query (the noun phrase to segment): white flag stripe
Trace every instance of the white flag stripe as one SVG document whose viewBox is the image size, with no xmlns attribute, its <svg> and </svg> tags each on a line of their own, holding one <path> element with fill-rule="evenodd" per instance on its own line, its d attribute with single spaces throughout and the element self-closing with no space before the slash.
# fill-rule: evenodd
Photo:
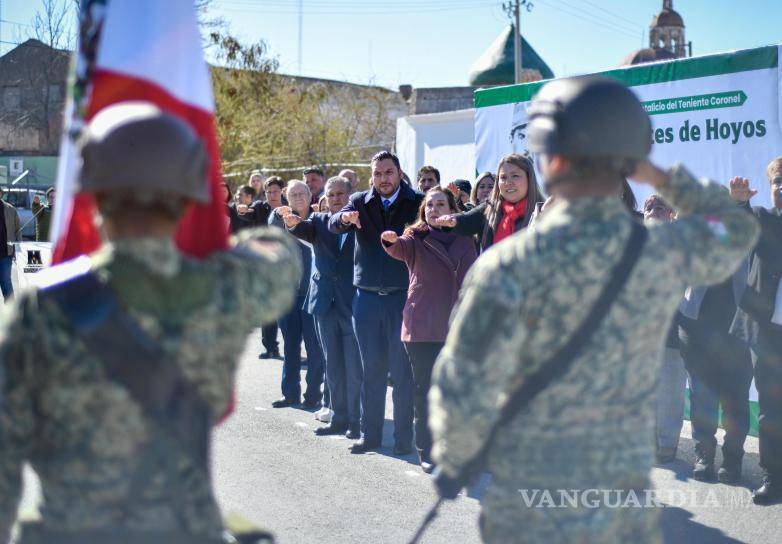
<svg viewBox="0 0 782 544">
<path fill-rule="evenodd" d="M 97 67 L 152 82 L 158 85 L 181 101 L 209 112 L 214 112 L 214 103 L 208 67 L 204 61 L 193 0 L 109 0 L 97 61 Z"/>
<path fill-rule="evenodd" d="M 74 101 L 69 98 L 66 102 L 65 112 L 63 117 L 65 125 L 62 133 L 57 173 L 55 206 L 49 233 L 49 240 L 56 244 L 64 233 L 69 220 L 74 194 L 73 180 L 80 160 L 76 148 L 68 134 L 73 114 Z"/>
</svg>

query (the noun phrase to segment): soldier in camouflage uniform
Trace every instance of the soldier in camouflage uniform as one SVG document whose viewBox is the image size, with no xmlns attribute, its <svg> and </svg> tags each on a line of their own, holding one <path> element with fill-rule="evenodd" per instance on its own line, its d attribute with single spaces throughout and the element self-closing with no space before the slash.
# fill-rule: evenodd
<svg viewBox="0 0 782 544">
<path fill-rule="evenodd" d="M 21 543 L 210 543 L 223 541 L 222 521 L 213 493 L 208 461 L 198 466 L 186 450 L 164 449 L 164 463 L 146 464 L 148 450 L 160 444 L 174 445 L 125 386 L 109 378 L 105 364 L 76 333 L 75 325 L 50 291 L 88 273 L 110 289 L 123 312 L 162 353 L 161 366 L 174 365 L 184 382 L 203 402 L 206 423 L 202 446 L 208 455 L 209 428 L 228 410 L 239 355 L 253 326 L 274 320 L 289 308 L 295 293 L 289 278 L 299 276 L 298 248 L 285 235 L 266 228 L 243 231 L 230 247 L 198 262 L 181 254 L 172 242 L 178 219 L 191 201 L 208 201 L 206 154 L 196 134 L 184 122 L 143 103 L 125 103 L 105 109 L 92 120 L 83 152 L 82 190 L 94 193 L 108 240 L 97 252 L 40 273 L 49 275 L 52 286 L 21 294 L 3 316 L 0 346 L 0 542 L 7 542 L 21 494 L 22 463 L 27 460 L 40 478 L 44 501 L 41 523 L 22 526 Z M 91 308 L 90 292 L 84 295 L 81 316 L 98 320 L 100 308 Z M 141 378 L 149 389 L 157 385 L 156 367 Z M 134 370 L 144 362 L 132 353 L 123 355 Z"/>
<path fill-rule="evenodd" d="M 564 344 L 589 313 L 630 238 L 632 219 L 617 196 L 623 175 L 634 172 L 637 180 L 653 186 L 679 213 L 679 221 L 652 227 L 638 262 L 603 321 L 564 376 L 547 387 L 523 411 L 500 430 L 487 461 L 493 480 L 483 503 L 481 530 L 486 542 L 594 543 L 657 542 L 661 539 L 656 508 L 612 508 L 595 491 L 579 495 L 576 507 L 562 498 L 560 491 L 612 490 L 626 500 L 634 495 L 644 504 L 654 457 L 654 393 L 667 330 L 687 284 L 714 284 L 730 276 L 758 236 L 756 221 L 732 202 L 726 192 L 716 184 L 698 182 L 680 165 L 665 173 L 644 160 L 652 143 L 649 120 L 635 96 L 621 84 L 598 77 L 551 82 L 541 90 L 533 106 L 530 135 L 534 152 L 546 154 L 539 159 L 549 192 L 558 200 L 531 229 L 510 238 L 483 255 L 466 279 L 446 344 L 436 364 L 430 396 L 430 422 L 435 440 L 434 457 L 442 468 L 441 479 L 455 478 L 482 446 L 510 394 Z M 435 482 L 443 495 L 442 481 Z"/>
</svg>

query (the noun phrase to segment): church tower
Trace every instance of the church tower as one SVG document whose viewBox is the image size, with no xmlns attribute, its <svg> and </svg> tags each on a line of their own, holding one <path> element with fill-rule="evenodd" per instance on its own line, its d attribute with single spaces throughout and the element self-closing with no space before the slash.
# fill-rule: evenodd
<svg viewBox="0 0 782 544">
<path fill-rule="evenodd" d="M 669 52 L 676 58 L 688 56 L 687 51 L 687 47 L 692 45 L 686 43 L 685 36 L 684 23 L 680 14 L 673 9 L 673 0 L 663 0 L 663 6 L 661 12 L 655 16 L 650 27 L 650 48 L 656 50 L 664 50 Z"/>
</svg>

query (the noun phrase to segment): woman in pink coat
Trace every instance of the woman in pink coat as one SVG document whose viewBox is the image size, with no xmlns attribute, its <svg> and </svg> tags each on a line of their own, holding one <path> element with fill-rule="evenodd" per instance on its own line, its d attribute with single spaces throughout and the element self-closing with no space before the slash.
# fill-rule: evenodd
<svg viewBox="0 0 782 544">
<path fill-rule="evenodd" d="M 430 385 L 433 366 L 447 336 L 450 313 L 457 300 L 459 291 L 467 271 L 477 257 L 473 237 L 455 234 L 437 226 L 435 220 L 441 216 L 456 213 L 457 207 L 453 195 L 443 187 L 437 186 L 428 191 L 420 207 L 418 219 L 413 225 L 407 228 L 401 237 L 392 231 L 384 231 L 381 236 L 385 250 L 391 257 L 406 262 L 410 276 L 410 284 L 404 309 L 401 337 L 411 362 L 414 378 L 415 435 L 422 468 L 426 472 L 431 472 L 434 467 L 430 457 L 432 442 L 431 433 L 427 424 L 428 416 L 427 397 Z"/>
</svg>

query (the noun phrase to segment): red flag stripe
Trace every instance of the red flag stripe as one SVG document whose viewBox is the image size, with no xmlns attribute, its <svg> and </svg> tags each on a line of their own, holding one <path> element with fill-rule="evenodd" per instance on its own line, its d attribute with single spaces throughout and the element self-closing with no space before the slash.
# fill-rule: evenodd
<svg viewBox="0 0 782 544">
<path fill-rule="evenodd" d="M 98 68 L 93 75 L 93 89 L 86 117 L 87 122 L 103 108 L 120 102 L 138 100 L 154 103 L 162 110 L 186 120 L 202 139 L 210 159 L 209 176 L 210 191 L 212 198 L 211 203 L 194 205 L 181 220 L 176 237 L 177 246 L 185 253 L 201 259 L 214 251 L 227 248 L 228 227 L 225 218 L 224 202 L 220 198 L 220 184 L 222 180 L 219 150 L 213 113 L 183 102 L 158 85 L 134 76 L 129 76 Z M 90 195 L 79 194 L 75 197 L 67 230 L 55 248 L 54 261 L 60 262 L 97 249 L 101 241 L 94 224 L 94 201 Z"/>
</svg>

